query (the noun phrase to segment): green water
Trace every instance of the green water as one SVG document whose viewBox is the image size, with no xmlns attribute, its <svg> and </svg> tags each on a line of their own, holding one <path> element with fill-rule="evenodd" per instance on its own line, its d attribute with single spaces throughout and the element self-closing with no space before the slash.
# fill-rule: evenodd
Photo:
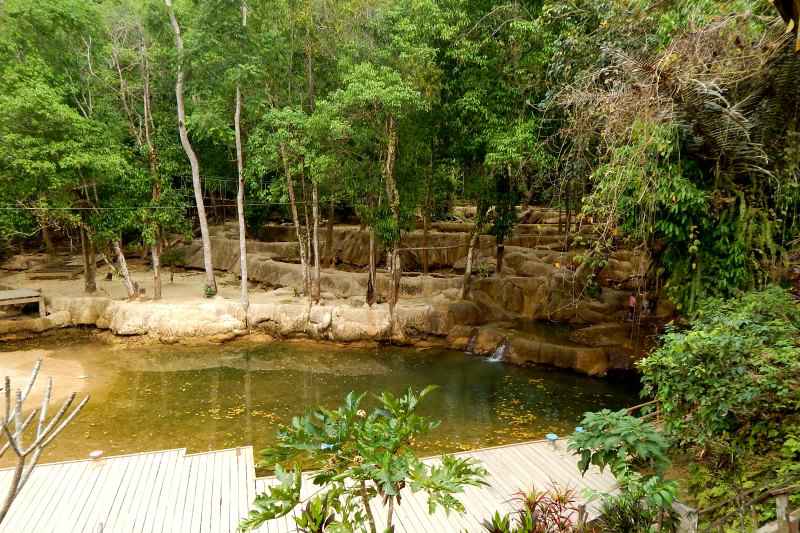
<svg viewBox="0 0 800 533">
<path fill-rule="evenodd" d="M 51 357 L 80 361 L 93 397 L 87 407 L 46 453 L 45 461 L 84 458 L 91 450 L 103 450 L 106 455 L 182 447 L 191 452 L 253 444 L 257 450 L 272 443 L 278 426 L 307 408 L 320 404 L 333 407 L 351 390 L 376 392 L 437 384 L 440 388 L 425 401 L 423 413 L 443 422 L 437 430 L 419 444 L 427 454 L 541 438 L 550 431 L 562 435 L 571 432 L 584 411 L 606 407 L 617 408 L 636 403 L 635 388 L 555 370 L 510 366 L 448 350 L 386 347 L 362 348 L 303 343 L 237 343 L 220 346 L 185 347 L 173 346 L 113 346 L 83 341 L 53 347 Z"/>
</svg>

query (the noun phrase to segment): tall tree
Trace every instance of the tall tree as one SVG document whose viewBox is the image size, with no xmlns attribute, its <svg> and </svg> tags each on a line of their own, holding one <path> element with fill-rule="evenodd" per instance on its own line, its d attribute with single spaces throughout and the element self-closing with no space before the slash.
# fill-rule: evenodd
<svg viewBox="0 0 800 533">
<path fill-rule="evenodd" d="M 166 5 L 171 26 L 174 34 L 177 59 L 176 64 L 176 73 L 175 90 L 179 133 L 182 146 L 191 166 L 192 182 L 200 228 L 203 251 L 204 267 L 206 275 L 205 290 L 206 296 L 214 296 L 217 292 L 217 287 L 214 272 L 210 237 L 204 202 L 202 184 L 200 174 L 199 162 L 188 135 L 186 123 L 186 115 L 184 99 L 184 45 L 180 27 L 174 10 L 172 0 L 164 0 Z"/>
<path fill-rule="evenodd" d="M 242 144 L 241 121 L 242 99 L 240 80 L 237 80 L 235 92 L 235 136 L 238 182 L 237 183 L 237 214 L 239 233 L 240 263 L 241 291 L 241 303 L 246 310 L 249 306 L 248 279 L 246 243 L 246 232 L 244 206 L 245 188 L 244 163 L 244 156 Z M 242 32 L 246 32 L 248 11 L 247 2 L 243 0 L 241 4 Z"/>
</svg>

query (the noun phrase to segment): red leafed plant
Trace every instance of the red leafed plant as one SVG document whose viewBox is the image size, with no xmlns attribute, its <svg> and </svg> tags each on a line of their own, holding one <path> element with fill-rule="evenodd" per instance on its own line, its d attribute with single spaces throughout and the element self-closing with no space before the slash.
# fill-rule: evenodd
<svg viewBox="0 0 800 533">
<path fill-rule="evenodd" d="M 519 506 L 519 510 L 512 515 L 506 516 L 495 513 L 491 520 L 485 520 L 483 526 L 488 533 L 573 533 L 576 529 L 578 510 L 575 490 L 554 485 L 550 489 L 543 491 L 538 490 L 534 487 L 528 492 L 517 492 L 511 500 Z"/>
</svg>

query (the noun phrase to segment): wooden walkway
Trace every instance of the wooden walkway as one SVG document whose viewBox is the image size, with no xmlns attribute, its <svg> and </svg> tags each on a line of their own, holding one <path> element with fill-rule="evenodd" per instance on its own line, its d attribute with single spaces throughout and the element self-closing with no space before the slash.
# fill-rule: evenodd
<svg viewBox="0 0 800 533">
<path fill-rule="evenodd" d="M 1 533 L 129 533 L 235 533 L 240 519 L 246 515 L 255 494 L 276 481 L 272 477 L 256 479 L 252 447 L 241 448 L 188 455 L 181 449 L 39 465 L 0 528 Z M 480 522 L 498 511 L 510 511 L 515 507 L 510 500 L 516 492 L 534 487 L 545 489 L 553 483 L 580 491 L 587 487 L 607 491 L 615 489 L 615 482 L 611 474 L 592 470 L 582 478 L 577 469 L 577 458 L 566 452 L 564 440 L 554 446 L 547 442 L 537 441 L 456 454 L 477 458 L 489 473 L 489 487 L 469 488 L 459 498 L 467 508 L 465 515 L 428 514 L 424 494 L 411 494 L 407 488 L 395 522 L 397 533 L 481 532 Z M 258 532 L 285 533 L 296 531 L 292 516 L 265 523 Z M 4 494 L 12 475 L 11 469 L 0 470 L 0 494 Z M 386 516 L 375 499 L 372 506 L 377 518 Z M 316 488 L 305 482 L 303 498 L 309 496 Z M 597 512 L 590 504 L 589 515 Z"/>
</svg>

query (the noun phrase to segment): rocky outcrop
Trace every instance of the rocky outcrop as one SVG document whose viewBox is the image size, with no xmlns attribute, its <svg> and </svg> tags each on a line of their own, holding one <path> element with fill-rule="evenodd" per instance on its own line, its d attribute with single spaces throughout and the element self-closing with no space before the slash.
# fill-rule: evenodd
<svg viewBox="0 0 800 533">
<path fill-rule="evenodd" d="M 179 303 L 175 302 L 121 301 L 98 297 L 55 297 L 49 303 L 48 308 L 53 314 L 67 317 L 63 325 L 81 326 L 91 326 L 112 331 L 116 335 L 130 336 L 135 335 L 150 335 L 167 338 L 174 337 L 208 337 L 246 329 L 245 315 L 241 306 L 231 301 L 220 299 L 213 299 Z"/>
<path fill-rule="evenodd" d="M 265 244 L 291 244 L 289 243 L 257 243 L 253 245 L 248 240 L 248 278 L 269 288 L 279 288 L 288 287 L 300 292 L 303 288 L 302 268 L 300 264 L 278 260 L 273 252 L 264 253 Z M 363 298 L 366 292 L 367 274 L 362 272 L 352 272 L 341 270 L 324 269 L 321 274 L 320 284 L 322 292 L 326 292 L 338 298 Z M 405 275 L 401 282 L 401 295 L 411 296 L 427 294 L 435 295 L 450 289 L 458 289 L 461 285 L 461 278 L 457 277 L 431 276 L 426 278 L 416 275 Z M 239 253 L 238 242 L 229 239 L 213 238 L 212 243 L 213 262 L 216 268 L 239 274 Z M 196 269 L 203 269 L 202 249 L 198 240 L 182 248 L 186 267 Z M 388 275 L 378 272 L 378 292 L 387 298 L 390 290 L 390 279 Z"/>
<path fill-rule="evenodd" d="M 573 342 L 567 338 L 546 337 L 533 333 L 515 329 L 513 324 L 500 323 L 471 328 L 464 326 L 453 328 L 448 335 L 449 345 L 476 355 L 495 356 L 501 355 L 503 361 L 518 364 L 540 364 L 573 370 L 590 375 L 604 375 L 612 366 L 608 351 L 604 348 L 584 345 Z M 503 350 L 500 355 L 497 350 Z"/>
<path fill-rule="evenodd" d="M 89 326 L 109 330 L 119 336 L 146 335 L 163 339 L 172 339 L 190 337 L 218 337 L 252 330 L 267 333 L 275 337 L 289 337 L 304 336 L 316 339 L 343 342 L 366 341 L 385 341 L 410 342 L 423 338 L 445 338 L 449 330 L 459 324 L 481 324 L 482 316 L 479 307 L 471 302 L 455 302 L 434 304 L 408 303 L 398 305 L 396 327 L 392 329 L 387 305 L 365 306 L 353 306 L 343 302 L 312 306 L 277 290 L 275 297 L 264 303 L 252 303 L 246 313 L 238 303 L 220 298 L 183 302 L 123 301 L 99 297 L 58 297 L 51 300 L 48 306 L 51 314 L 44 318 L 0 321 L 0 334 L 24 332 L 39 332 L 58 327 L 73 326 Z"/>
</svg>

